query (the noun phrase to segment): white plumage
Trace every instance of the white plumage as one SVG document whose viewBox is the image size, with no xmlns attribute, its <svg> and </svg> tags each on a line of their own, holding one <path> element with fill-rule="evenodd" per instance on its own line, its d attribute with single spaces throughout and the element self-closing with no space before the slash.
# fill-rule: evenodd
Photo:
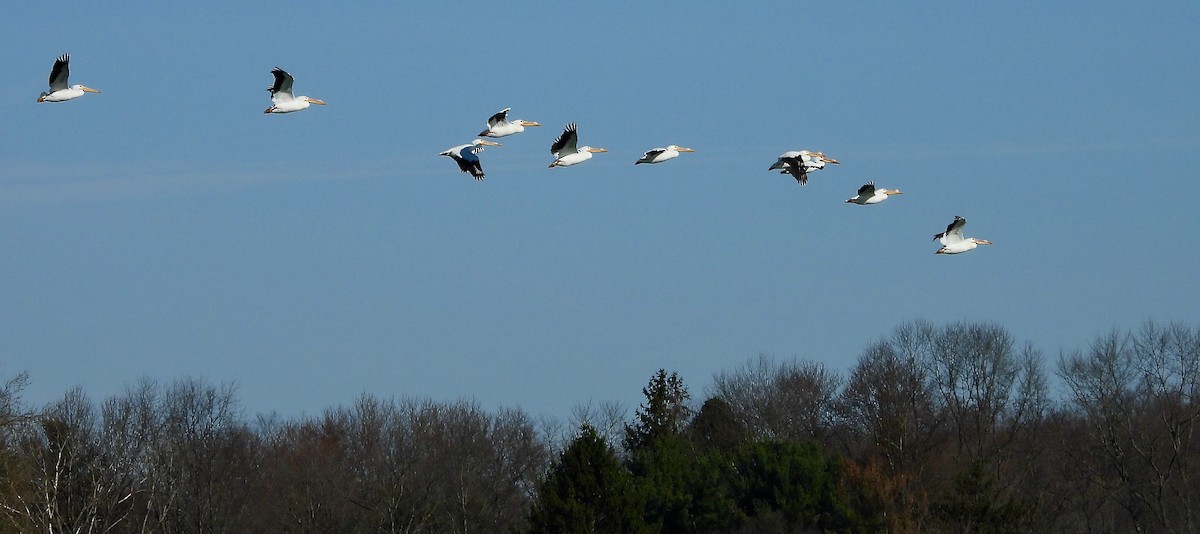
<svg viewBox="0 0 1200 534">
<path fill-rule="evenodd" d="M 490 117 L 487 122 L 488 128 L 477 135 L 482 136 L 497 138 L 519 133 L 524 131 L 525 127 L 537 127 L 542 125 L 540 123 L 519 119 L 507 120 L 507 115 L 511 108 L 506 108 Z"/>
<path fill-rule="evenodd" d="M 671 144 L 664 148 L 662 147 L 655 148 L 649 151 L 645 152 L 641 158 L 635 162 L 635 165 L 644 163 L 651 164 L 660 163 L 677 157 L 683 152 L 696 152 L 692 149 Z"/>
<path fill-rule="evenodd" d="M 903 194 L 900 190 L 879 188 L 876 188 L 875 183 L 871 181 L 860 187 L 856 196 L 848 199 L 844 202 L 862 205 L 866 205 L 875 204 L 884 201 L 891 195 Z"/>
<path fill-rule="evenodd" d="M 768 170 L 779 170 L 783 174 L 791 174 L 800 186 L 806 185 L 808 179 L 807 174 L 812 171 L 823 169 L 828 163 L 841 164 L 836 160 L 828 157 L 820 152 L 804 150 L 786 152 L 779 156 L 776 162 Z"/>
<path fill-rule="evenodd" d="M 69 54 L 62 54 L 55 62 L 49 77 L 49 91 L 41 93 L 36 102 L 60 102 L 75 99 L 86 93 L 100 93 L 101 91 L 79 84 L 68 86 L 69 68 Z"/>
<path fill-rule="evenodd" d="M 607 149 L 588 146 L 577 146 L 578 138 L 576 123 L 570 123 L 565 128 L 563 132 L 553 143 L 550 150 L 552 154 L 556 154 L 556 159 L 550 164 L 548 168 L 571 166 L 581 163 L 591 158 L 593 153 L 607 152 Z"/>
<path fill-rule="evenodd" d="M 271 72 L 274 76 L 274 84 L 267 89 L 271 94 L 272 105 L 263 112 L 266 113 L 290 113 L 308 108 L 311 104 L 326 105 L 325 101 L 305 96 L 294 96 L 292 90 L 294 78 L 282 69 L 275 67 Z"/>
<path fill-rule="evenodd" d="M 966 219 L 960 216 L 955 216 L 953 222 L 947 226 L 946 231 L 935 235 L 933 239 L 941 242 L 943 246 L 934 254 L 956 254 L 966 252 L 975 249 L 979 245 L 992 245 L 990 241 L 973 237 L 967 238 L 963 238 L 963 228 L 966 223 Z"/>
</svg>

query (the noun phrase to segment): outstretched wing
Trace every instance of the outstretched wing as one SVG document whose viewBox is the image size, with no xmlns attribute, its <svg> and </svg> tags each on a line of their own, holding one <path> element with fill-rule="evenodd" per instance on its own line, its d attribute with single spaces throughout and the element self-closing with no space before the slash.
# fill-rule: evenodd
<svg viewBox="0 0 1200 534">
<path fill-rule="evenodd" d="M 963 228 L 966 222 L 965 218 L 956 215 L 953 222 L 947 226 L 947 230 L 934 236 L 934 240 L 940 240 L 944 245 L 963 240 Z"/>
<path fill-rule="evenodd" d="M 577 152 L 577 144 L 578 138 L 576 124 L 571 122 L 565 128 L 562 134 L 555 139 L 550 149 L 551 153 L 560 156 Z"/>
<path fill-rule="evenodd" d="M 868 198 L 874 195 L 876 190 L 875 183 L 871 181 L 862 186 L 858 191 L 858 196 L 861 198 Z"/>
<path fill-rule="evenodd" d="M 292 89 L 294 78 L 281 68 L 274 67 L 271 72 L 274 76 L 274 84 L 268 89 L 272 94 L 273 98 L 281 93 L 285 94 L 287 99 L 293 98 Z"/>
<path fill-rule="evenodd" d="M 69 54 L 62 54 L 55 62 L 49 77 L 49 82 L 50 92 L 52 92 L 68 88 L 69 64 Z"/>
<path fill-rule="evenodd" d="M 487 122 L 489 129 L 493 128 L 498 124 L 507 122 L 507 114 L 511 108 L 506 108 L 501 111 L 493 115 L 489 118 Z"/>
</svg>

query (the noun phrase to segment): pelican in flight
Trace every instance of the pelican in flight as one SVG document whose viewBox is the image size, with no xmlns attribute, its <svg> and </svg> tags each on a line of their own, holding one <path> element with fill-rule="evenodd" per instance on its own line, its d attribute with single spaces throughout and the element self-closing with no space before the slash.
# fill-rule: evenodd
<svg viewBox="0 0 1200 534">
<path fill-rule="evenodd" d="M 274 84 L 267 89 L 271 94 L 272 105 L 263 112 L 266 113 L 290 113 L 308 108 L 311 104 L 326 105 L 325 101 L 305 96 L 294 97 L 292 90 L 294 78 L 282 69 L 275 67 L 271 72 L 274 76 Z"/>
<path fill-rule="evenodd" d="M 511 108 L 506 108 L 490 117 L 487 122 L 488 128 L 477 135 L 481 136 L 497 138 L 523 132 L 525 127 L 540 127 L 540 123 L 518 119 L 508 120 L 507 115 Z"/>
<path fill-rule="evenodd" d="M 696 152 L 692 149 L 675 145 L 669 145 L 664 148 L 655 148 L 649 151 L 645 152 L 641 158 L 635 162 L 635 165 L 645 163 L 651 164 L 660 163 L 678 157 L 681 152 Z"/>
<path fill-rule="evenodd" d="M 875 183 L 871 181 L 859 188 L 857 195 L 846 200 L 845 202 L 862 205 L 876 204 L 889 198 L 889 195 L 894 195 L 903 194 L 900 190 L 879 188 L 876 188 Z"/>
<path fill-rule="evenodd" d="M 68 86 L 69 66 L 69 54 L 62 54 L 55 62 L 49 77 L 49 91 L 41 93 L 36 102 L 62 102 L 83 96 L 86 92 L 95 93 L 101 93 L 101 91 L 79 84 Z"/>
<path fill-rule="evenodd" d="M 577 147 L 578 135 L 575 123 L 570 123 L 565 128 L 563 132 L 553 143 L 551 147 L 551 153 L 556 155 L 556 159 L 550 164 L 548 168 L 571 166 L 585 161 L 591 158 L 593 153 L 607 152 L 607 149 L 586 146 Z"/>
<path fill-rule="evenodd" d="M 500 146 L 502 144 L 481 139 L 475 139 L 471 143 L 457 146 L 446 150 L 440 153 L 440 155 L 450 157 L 456 162 L 463 173 L 470 173 L 476 180 L 483 181 L 484 175 L 478 154 L 484 150 L 486 146 Z"/>
<path fill-rule="evenodd" d="M 955 216 L 953 222 L 947 226 L 946 231 L 935 235 L 933 239 L 941 242 L 943 246 L 934 254 L 957 254 L 969 251 L 974 249 L 979 245 L 992 245 L 990 241 L 973 237 L 967 238 L 963 238 L 963 228 L 966 223 L 966 219 L 960 216 Z"/>
<path fill-rule="evenodd" d="M 768 170 L 780 170 L 781 174 L 791 174 L 800 186 L 806 185 L 809 171 L 823 169 L 827 163 L 840 164 L 837 160 L 828 157 L 820 152 L 805 150 L 789 151 L 779 156 L 776 162 Z"/>
</svg>

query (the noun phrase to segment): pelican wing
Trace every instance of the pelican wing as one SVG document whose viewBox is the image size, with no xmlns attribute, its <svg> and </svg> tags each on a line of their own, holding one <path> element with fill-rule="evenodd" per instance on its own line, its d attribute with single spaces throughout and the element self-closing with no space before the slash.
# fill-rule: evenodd
<svg viewBox="0 0 1200 534">
<path fill-rule="evenodd" d="M 467 173 L 472 171 L 473 164 L 464 158 L 461 154 L 456 153 L 451 155 L 451 158 L 455 161 L 462 172 Z"/>
<path fill-rule="evenodd" d="M 481 163 L 478 158 L 473 156 L 468 158 L 462 156 L 470 152 L 469 149 L 463 151 L 463 155 L 457 154 L 451 155 L 452 159 L 456 162 L 461 172 L 470 174 L 477 180 L 484 180 L 484 173 L 481 167 Z"/>
<path fill-rule="evenodd" d="M 649 151 L 645 152 L 641 159 L 646 161 L 650 161 L 667 150 L 663 148 L 656 148 Z"/>
<path fill-rule="evenodd" d="M 801 187 L 806 184 L 808 179 L 807 174 L 808 170 L 798 157 L 781 157 L 779 161 L 785 164 L 782 172 L 786 172 L 792 175 Z"/>
<path fill-rule="evenodd" d="M 479 158 L 476 154 L 484 149 L 482 145 L 467 144 L 469 145 L 460 145 L 443 151 L 440 155 L 449 157 L 453 159 L 459 168 L 461 172 L 470 174 L 477 180 L 482 180 L 484 175 Z"/>
<path fill-rule="evenodd" d="M 49 77 L 49 81 L 50 93 L 68 88 L 69 64 L 69 54 L 62 54 L 55 62 Z"/>
<path fill-rule="evenodd" d="M 867 183 L 861 187 L 858 191 L 858 195 L 860 199 L 865 199 L 874 196 L 876 189 L 874 181 Z"/>
<path fill-rule="evenodd" d="M 293 100 L 292 88 L 294 79 L 291 75 L 278 67 L 274 67 L 271 72 L 274 76 L 274 84 L 268 89 L 271 93 L 273 102 L 277 98 L 284 100 Z"/>
<path fill-rule="evenodd" d="M 577 144 L 578 140 L 576 125 L 575 123 L 570 123 L 565 128 L 563 132 L 553 143 L 550 149 L 551 153 L 561 157 L 568 154 L 578 152 Z"/>
<path fill-rule="evenodd" d="M 958 242 L 963 241 L 963 228 L 966 222 L 965 218 L 956 215 L 953 222 L 947 226 L 947 230 L 934 236 L 934 240 L 940 240 L 945 245 Z"/>
<path fill-rule="evenodd" d="M 508 122 L 507 118 L 507 114 L 511 108 L 506 108 L 490 117 L 487 122 L 489 129 L 493 128 L 498 124 L 504 123 Z"/>
</svg>

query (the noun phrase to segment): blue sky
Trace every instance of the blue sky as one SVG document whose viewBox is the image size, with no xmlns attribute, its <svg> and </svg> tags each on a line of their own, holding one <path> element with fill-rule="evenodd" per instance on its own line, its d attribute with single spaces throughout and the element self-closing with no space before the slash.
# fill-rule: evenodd
<svg viewBox="0 0 1200 534">
<path fill-rule="evenodd" d="M 0 296 L 0 376 L 30 371 L 29 402 L 48 402 L 76 384 L 100 399 L 145 376 L 166 381 L 185 376 L 237 383 L 246 413 L 312 414 L 364 393 L 477 399 L 486 407 L 519 406 L 534 414 L 564 416 L 575 404 L 613 400 L 636 407 L 642 387 L 658 367 L 678 372 L 700 398 L 713 375 L 763 353 L 849 368 L 864 347 L 911 319 L 997 322 L 1054 358 L 1115 327 L 1134 328 L 1146 320 L 1198 322 L 1200 219 L 1189 199 L 1200 163 L 1200 3 L 958 3 L 825 5 L 782 2 L 702 7 L 693 2 L 572 4 L 360 2 L 346 7 L 296 0 L 281 14 L 269 3 L 107 5 L 81 1 L 60 12 L 16 2 L 0 23 L 6 75 L 0 78 Z M 472 139 L 489 115 L 502 108 L 544 124 L 481 154 L 488 179 L 478 184 L 437 153 Z M 814 175 L 807 187 L 767 170 L 778 154 L 800 148 L 820 149 L 843 162 Z M 274 66 L 294 74 L 296 91 L 330 103 L 286 116 L 263 116 Z M 71 80 L 105 91 L 63 104 L 36 104 L 55 56 L 72 53 Z M 578 122 L 581 142 L 610 149 L 580 166 L 549 170 L 549 145 L 565 123 Z M 935 256 L 931 240 L 956 214 L 969 219 L 965 232 L 996 244 L 956 257 Z M 868 179 L 906 193 L 870 208 L 843 204 Z M 644 150 L 673 143 L 698 150 L 660 166 L 632 166 Z"/>
</svg>

